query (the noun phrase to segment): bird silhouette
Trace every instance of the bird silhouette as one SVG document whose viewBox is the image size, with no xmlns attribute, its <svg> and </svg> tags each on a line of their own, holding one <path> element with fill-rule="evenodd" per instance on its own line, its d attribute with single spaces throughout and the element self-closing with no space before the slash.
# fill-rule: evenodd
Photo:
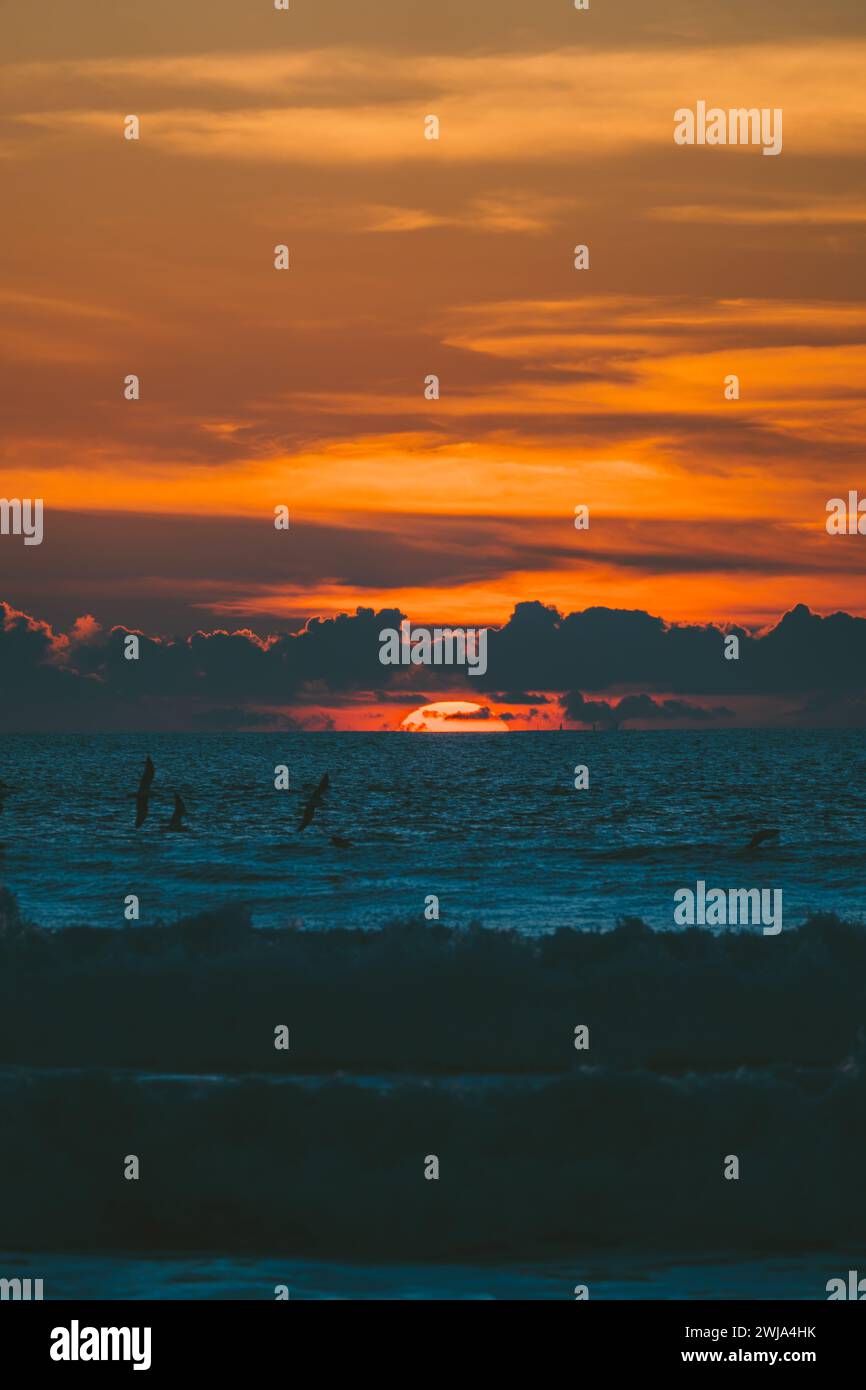
<svg viewBox="0 0 866 1390">
<path fill-rule="evenodd" d="M 150 789 L 155 773 L 155 769 L 152 760 L 148 754 L 136 795 L 136 812 L 135 829 L 140 828 L 146 819 L 148 811 Z"/>
<path fill-rule="evenodd" d="M 318 785 L 307 801 L 304 808 L 298 831 L 303 831 L 311 822 L 329 787 L 329 775 L 326 771 Z"/>
<path fill-rule="evenodd" d="M 764 843 L 770 840 L 777 840 L 780 833 L 778 829 L 763 829 L 754 833 L 748 845 L 745 847 L 746 851 L 755 849 Z"/>
<path fill-rule="evenodd" d="M 183 817 L 187 814 L 187 810 L 181 797 L 176 791 L 174 794 L 174 809 L 172 817 L 166 828 L 171 831 L 179 831 L 183 829 L 182 821 Z"/>
</svg>

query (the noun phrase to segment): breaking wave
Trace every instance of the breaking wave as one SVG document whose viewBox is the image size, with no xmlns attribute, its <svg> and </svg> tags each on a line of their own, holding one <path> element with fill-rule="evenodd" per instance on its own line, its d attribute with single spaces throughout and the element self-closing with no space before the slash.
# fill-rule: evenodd
<svg viewBox="0 0 866 1390">
<path fill-rule="evenodd" d="M 865 929 L 825 916 L 773 938 L 746 931 L 654 932 L 634 920 L 599 934 L 562 930 L 544 936 L 394 923 L 377 931 L 258 930 L 244 907 L 223 909 L 161 928 L 43 930 L 23 923 L 9 894 L 0 894 L 0 1099 L 6 1123 L 0 1154 L 0 1249 L 271 1251 L 358 1259 L 521 1258 L 612 1247 L 764 1252 L 845 1248 L 866 1238 Z M 140 1159 L 140 1181 L 123 1181 L 123 1163 L 131 1153 Z M 739 1181 L 722 1177 L 728 1155 L 740 1159 Z M 574 1049 L 576 1026 L 589 1027 L 589 1050 Z M 425 1161 L 439 1159 L 439 1181 L 424 1181 Z M 274 1029 L 289 1028 L 290 1048 L 275 1049 Z"/>
<path fill-rule="evenodd" d="M 824 915 L 770 938 L 757 931 L 652 931 L 634 920 L 598 934 L 565 929 L 536 937 L 514 932 L 397 923 L 378 930 L 256 930 L 245 906 L 229 907 L 159 928 L 41 930 L 24 926 L 8 893 L 0 901 L 0 1065 L 146 1067 L 176 1072 L 286 1072 L 285 1054 L 274 1050 L 274 1027 L 289 1027 L 292 1071 L 425 1074 L 502 1073 L 569 1074 L 585 1063 L 673 1074 L 776 1065 L 838 1067 L 858 1049 L 866 1020 L 866 928 Z M 590 1028 L 590 1051 L 574 1051 L 574 1029 L 580 1024 Z"/>
</svg>

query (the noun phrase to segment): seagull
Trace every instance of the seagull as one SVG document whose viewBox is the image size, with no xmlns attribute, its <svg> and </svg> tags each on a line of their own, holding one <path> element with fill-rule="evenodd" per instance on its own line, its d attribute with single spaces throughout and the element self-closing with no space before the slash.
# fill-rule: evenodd
<svg viewBox="0 0 866 1390">
<path fill-rule="evenodd" d="M 187 812 L 184 802 L 179 794 L 175 791 L 174 796 L 174 812 L 166 828 L 172 831 L 178 831 L 183 829 L 182 821 L 183 817 Z"/>
<path fill-rule="evenodd" d="M 750 850 L 755 849 L 767 841 L 772 840 L 777 840 L 780 833 L 778 829 L 763 829 L 755 832 L 745 849 Z"/>
<path fill-rule="evenodd" d="M 155 774 L 155 769 L 152 760 L 148 754 L 136 796 L 136 812 L 135 829 L 140 828 L 147 817 L 150 788 Z"/>
<path fill-rule="evenodd" d="M 303 831 L 312 820 L 329 786 L 329 774 L 326 772 L 321 779 L 317 787 L 307 801 L 303 813 L 298 830 Z"/>
</svg>

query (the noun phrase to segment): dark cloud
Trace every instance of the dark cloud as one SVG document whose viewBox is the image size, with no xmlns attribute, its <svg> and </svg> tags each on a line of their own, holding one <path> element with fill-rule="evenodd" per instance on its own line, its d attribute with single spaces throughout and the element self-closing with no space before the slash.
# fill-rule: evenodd
<svg viewBox="0 0 866 1390">
<path fill-rule="evenodd" d="M 180 639 L 139 634 L 140 658 L 126 660 L 127 628 L 102 629 L 85 619 L 65 634 L 4 604 L 0 629 L 0 715 L 6 728 L 239 727 L 243 710 L 252 712 L 243 725 L 254 728 L 258 712 L 289 713 L 300 707 L 353 703 L 361 692 L 394 691 L 419 674 L 415 668 L 384 667 L 379 659 L 381 629 L 398 627 L 403 615 L 397 610 L 358 609 L 354 614 L 309 621 L 303 631 L 262 638 L 249 631 L 201 631 Z M 729 706 L 695 706 L 678 696 L 811 698 L 799 711 L 804 722 L 818 722 L 832 706 L 832 722 L 843 721 L 841 701 L 848 701 L 853 723 L 858 721 L 866 679 L 866 619 L 838 613 L 822 618 L 800 604 L 764 633 L 733 630 L 739 641 L 739 660 L 725 659 L 725 633 L 716 625 L 670 625 L 646 612 L 593 608 L 564 616 L 539 602 L 519 603 L 505 626 L 488 632 L 488 670 L 484 676 L 469 676 L 465 668 L 429 667 L 423 673 L 429 694 L 466 692 L 467 698 L 522 687 L 527 677 L 542 690 L 567 693 L 562 706 L 570 719 L 621 723 L 629 719 L 659 721 L 719 719 L 732 715 Z M 626 692 L 614 705 L 610 691 Z M 585 691 L 606 697 L 587 700 Z"/>
<path fill-rule="evenodd" d="M 489 632 L 488 674 L 480 680 L 485 690 L 507 688 L 529 672 L 534 683 L 548 690 L 606 691 L 634 687 L 677 694 L 706 695 L 780 695 L 818 690 L 855 691 L 866 686 L 866 620 L 839 613 L 822 618 L 800 604 L 764 634 L 752 634 L 741 628 L 730 629 L 739 639 L 739 659 L 725 659 L 725 632 L 715 624 L 670 625 L 646 612 L 592 608 L 565 616 L 538 602 L 520 603 L 503 629 Z"/>
<path fill-rule="evenodd" d="M 561 704 L 566 717 L 571 721 L 589 725 L 615 726 L 617 722 L 612 705 L 608 701 L 586 700 L 581 691 L 570 691 L 562 697 Z"/>
<path fill-rule="evenodd" d="M 528 704 L 542 705 L 550 702 L 546 694 L 516 690 L 516 691 L 495 692 L 494 698 L 498 703 L 523 705 Z"/>
<path fill-rule="evenodd" d="M 195 710 L 191 716 L 191 725 L 207 730 L 226 731 L 264 730 L 269 731 L 301 731 L 306 727 L 304 721 L 279 713 L 238 707 L 217 707 Z"/>
<path fill-rule="evenodd" d="M 137 53 L 159 55 L 225 50 L 237 55 L 280 45 L 279 31 L 290 30 L 292 48 L 375 44 L 378 49 L 425 54 L 490 52 L 494 38 L 497 52 L 544 52 L 552 46 L 590 42 L 596 47 L 621 47 L 625 33 L 632 48 L 667 46 L 673 37 L 681 46 L 738 45 L 745 40 L 778 43 L 780 33 L 792 38 L 862 33 L 862 10 L 857 0 L 824 0 L 819 8 L 810 0 L 767 0 L 757 9 L 751 0 L 730 0 L 721 19 L 715 0 L 668 0 L 662 11 L 642 0 L 623 0 L 615 6 L 594 5 L 586 13 L 577 13 L 569 2 L 528 8 L 525 0 L 437 0 L 433 3 L 381 0 L 372 8 L 350 0 L 332 0 L 327 4 L 292 5 L 291 14 L 275 15 L 270 5 L 242 6 L 231 0 L 148 0 L 146 25 L 115 0 L 88 0 L 87 5 L 52 7 L 50 26 L 37 6 L 31 10 L 29 21 L 19 19 L 9 40 L 11 55 L 21 62 Z M 180 88 L 188 103 L 196 93 Z"/>
<path fill-rule="evenodd" d="M 866 728 L 866 692 L 840 695 L 829 691 L 821 691 L 809 697 L 790 712 L 790 717 L 797 723 L 818 724 L 824 727 Z"/>
<path fill-rule="evenodd" d="M 703 707 L 688 701 L 672 698 L 656 701 L 646 693 L 626 695 L 615 704 L 605 701 L 587 701 L 579 690 L 565 693 L 560 702 L 567 717 L 574 722 L 622 727 L 629 721 L 656 722 L 689 721 L 701 723 L 735 718 L 734 711 L 724 706 Z"/>
</svg>

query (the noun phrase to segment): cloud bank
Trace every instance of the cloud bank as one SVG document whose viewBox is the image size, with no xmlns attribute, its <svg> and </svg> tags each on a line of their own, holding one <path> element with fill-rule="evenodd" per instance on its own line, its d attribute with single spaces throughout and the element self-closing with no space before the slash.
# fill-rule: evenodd
<svg viewBox="0 0 866 1390">
<path fill-rule="evenodd" d="M 702 723 L 733 718 L 732 702 L 771 698 L 780 714 L 810 724 L 866 722 L 866 620 L 842 612 L 820 617 L 801 604 L 765 630 L 730 629 L 739 639 L 739 660 L 725 659 L 725 633 L 720 626 L 671 624 L 646 612 L 595 608 L 563 614 L 538 602 L 523 602 L 501 628 L 488 630 L 488 672 L 471 679 L 461 667 L 391 668 L 379 664 L 379 632 L 406 617 L 399 610 L 359 608 L 353 615 L 310 619 L 301 631 L 260 636 L 250 630 L 197 632 L 181 638 L 139 634 L 139 659 L 125 659 L 127 627 L 101 628 L 91 617 L 80 618 L 66 633 L 5 603 L 0 606 L 0 718 L 5 729 L 261 728 L 265 711 L 277 712 L 282 727 L 311 727 L 328 726 L 314 711 L 364 700 L 411 701 L 420 678 L 430 699 L 471 692 L 470 698 L 523 690 L 558 693 L 565 718 L 579 722 Z"/>
</svg>

